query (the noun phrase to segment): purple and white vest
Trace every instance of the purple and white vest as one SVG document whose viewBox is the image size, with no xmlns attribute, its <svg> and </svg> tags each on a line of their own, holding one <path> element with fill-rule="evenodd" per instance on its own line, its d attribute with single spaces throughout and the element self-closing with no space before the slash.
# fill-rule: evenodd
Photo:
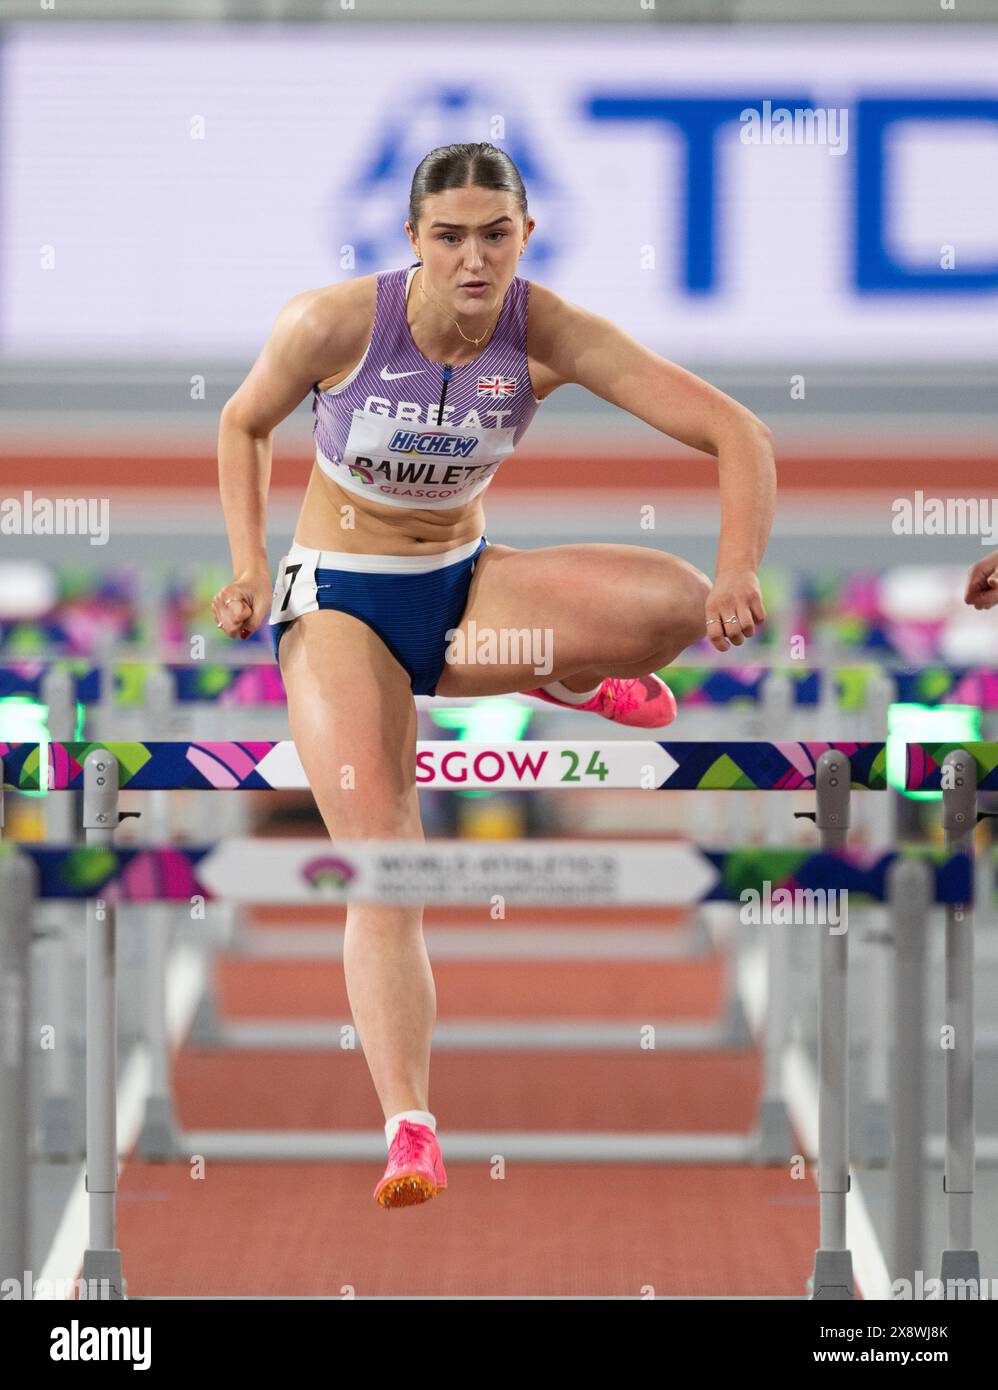
<svg viewBox="0 0 998 1390">
<path fill-rule="evenodd" d="M 487 347 L 472 361 L 454 369 L 447 388 L 442 421 L 437 418 L 443 383 L 443 366 L 424 357 L 412 339 L 406 315 L 406 297 L 419 261 L 406 268 L 382 272 L 377 275 L 377 302 L 371 342 L 353 373 L 325 392 L 313 387 L 314 433 L 317 465 L 346 491 L 392 507 L 441 509 L 459 507 L 483 492 L 505 458 L 512 453 L 540 404 L 534 395 L 527 368 L 526 329 L 530 281 L 516 276 L 508 287 L 498 321 Z"/>
</svg>

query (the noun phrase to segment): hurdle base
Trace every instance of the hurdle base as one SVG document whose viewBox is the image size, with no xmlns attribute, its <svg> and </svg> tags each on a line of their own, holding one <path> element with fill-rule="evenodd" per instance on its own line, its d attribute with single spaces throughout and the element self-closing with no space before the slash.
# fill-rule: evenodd
<svg viewBox="0 0 998 1390">
<path fill-rule="evenodd" d="M 739 992 L 735 992 L 730 997 L 721 1029 L 722 1047 L 727 1049 L 736 1050 L 748 1049 L 756 1044 Z"/>
<path fill-rule="evenodd" d="M 851 1254 L 850 1250 L 832 1250 L 819 1248 L 815 1254 L 814 1272 L 812 1278 L 812 1300 L 850 1300 L 855 1297 Z"/>
<path fill-rule="evenodd" d="M 190 1045 L 202 1047 L 214 1047 L 222 1045 L 223 1029 L 214 996 L 211 991 L 205 991 L 200 998 L 189 1028 L 188 1041 Z"/>
<path fill-rule="evenodd" d="M 88 1248 L 84 1252 L 80 1298 L 90 1300 L 123 1300 L 127 1298 L 127 1285 L 122 1272 L 121 1251 L 116 1248 L 109 1250 Z"/>
<path fill-rule="evenodd" d="M 39 1120 L 39 1141 L 41 1153 L 48 1159 L 74 1160 L 83 1157 L 85 1148 L 82 1135 L 79 1130 L 75 1108 L 69 1096 L 54 1095 L 43 1098 Z"/>
<path fill-rule="evenodd" d="M 860 1125 L 860 1153 L 865 1164 L 872 1166 L 884 1166 L 889 1162 L 892 1150 L 891 1129 L 889 1112 L 886 1103 L 878 1100 L 865 1102 L 862 1113 Z"/>
<path fill-rule="evenodd" d="M 755 1159 L 759 1164 L 778 1164 L 787 1161 L 794 1150 L 794 1134 L 786 1104 L 781 1098 L 764 1099 L 760 1103 Z"/>
<path fill-rule="evenodd" d="M 142 1127 L 138 1137 L 136 1148 L 139 1155 L 148 1160 L 170 1161 L 179 1155 L 174 1107 L 171 1098 L 167 1096 L 150 1096 L 146 1102 Z"/>
<path fill-rule="evenodd" d="M 980 1297 L 980 1263 L 978 1250 L 943 1250 L 941 1262 L 942 1297 L 945 1301 L 949 1296 L 946 1291 L 952 1281 L 959 1281 L 964 1284 L 972 1282 L 978 1292 L 968 1296 L 967 1301 L 977 1301 Z"/>
</svg>

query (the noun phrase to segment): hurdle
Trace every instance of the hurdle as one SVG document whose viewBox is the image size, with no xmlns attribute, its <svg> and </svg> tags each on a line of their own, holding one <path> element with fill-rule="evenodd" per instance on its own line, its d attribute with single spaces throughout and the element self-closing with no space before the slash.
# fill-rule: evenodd
<svg viewBox="0 0 998 1390">
<path fill-rule="evenodd" d="M 489 786 L 514 776 L 517 784 L 582 785 L 584 777 L 595 777 L 595 785 L 627 783 L 649 789 L 686 785 L 762 789 L 800 789 L 810 783 L 818 792 L 817 824 L 824 840 L 843 841 L 848 827 L 848 789 L 855 785 L 883 789 L 883 745 L 847 745 L 849 753 L 823 745 L 633 745 L 625 751 L 624 745 L 541 745 L 528 757 L 502 756 L 509 751 L 489 744 L 482 747 L 441 745 L 460 760 L 452 767 L 433 746 L 420 745 L 420 770 L 429 781 L 481 779 Z M 217 787 L 240 777 L 239 785 L 258 785 L 260 765 L 266 764 L 266 786 L 299 777 L 282 745 L 112 745 L 101 750 L 89 745 L 53 745 L 44 764 L 37 745 L 2 745 L 13 764 L 12 786 L 24 788 L 66 789 L 80 782 L 82 758 L 95 774 L 85 821 L 90 842 L 109 844 L 117 821 L 116 790 L 101 781 L 118 763 L 101 755 L 116 748 L 125 756 L 126 784 Z M 822 1196 L 822 1245 L 816 1258 L 815 1297 L 851 1296 L 851 1271 L 844 1261 L 817 1258 L 849 1253 L 825 1244 L 824 1229 L 837 1225 L 848 1181 L 848 1157 L 838 1172 L 836 1145 L 823 1143 L 826 1133 L 844 1127 L 844 1086 L 837 1092 L 825 1083 L 845 1076 L 844 1029 L 829 1032 L 828 1024 L 845 1002 L 844 943 L 822 941 L 820 1058 L 822 1097 L 833 1105 L 832 1124 L 823 1126 L 819 1168 Z M 970 1047 L 948 1062 L 948 1132 L 957 1130 L 947 1160 L 946 1193 L 967 1200 L 947 1205 L 955 1238 L 944 1262 L 945 1278 L 971 1278 L 970 1217 L 973 1176 L 972 1081 L 972 1014 L 967 1005 L 972 957 L 963 949 L 955 958 L 954 985 L 947 995 L 959 1009 Z M 972 798 L 976 787 L 967 753 L 955 748 L 945 758 L 955 767 L 955 785 L 947 790 L 962 792 L 963 809 L 953 810 L 952 823 L 965 841 L 974 821 Z M 108 989 L 107 977 L 91 966 L 95 957 L 113 960 L 113 914 L 109 936 L 88 913 L 88 1007 Z M 88 1020 L 88 1078 L 107 1058 L 109 1030 L 91 1027 Z M 916 787 L 931 784 L 931 756 L 914 759 L 926 746 L 909 746 L 908 783 Z M 969 745 L 986 782 L 998 764 L 998 745 Z M 955 897 L 933 899 L 949 902 L 953 926 L 972 895 L 968 880 Z M 92 1115 L 105 1122 L 88 1079 L 88 1156 L 91 1152 Z M 88 1277 L 107 1277 L 108 1262 L 95 1261 Z M 848 1274 L 848 1283 L 819 1284 L 819 1271 L 834 1278 Z M 107 1234 L 106 1200 L 97 1214 L 95 1225 Z M 646 760 L 655 747 L 670 759 Z M 565 760 L 560 767 L 555 757 L 547 767 L 547 753 L 560 754 Z M 108 1190 L 89 1187 L 95 1197 L 107 1198 Z M 826 1190 L 827 1171 L 838 1185 Z M 113 1094 L 113 1030 L 110 1055 Z M 853 759 L 857 759 L 861 775 L 855 777 Z M 101 1169 L 88 1160 L 88 1173 Z M 565 1160 L 564 1150 L 549 1156 Z M 609 768 L 603 755 L 613 752 Z M 964 948 L 969 932 L 960 932 Z M 106 1169 L 98 1175 L 108 1182 Z"/>
<path fill-rule="evenodd" d="M 815 818 L 824 849 L 840 847 L 847 828 L 850 787 L 883 790 L 886 785 L 884 744 L 609 742 L 487 745 L 421 742 L 416 753 L 416 784 L 437 788 L 506 786 L 520 789 L 626 787 L 634 789 L 816 790 L 819 803 Z M 51 791 L 84 788 L 84 825 L 89 843 L 107 847 L 118 822 L 119 785 L 135 790 L 303 787 L 308 785 L 292 743 L 149 743 L 134 744 L 1 744 L 6 779 L 12 788 Z M 107 1279 L 118 1297 L 123 1295 L 119 1254 L 113 1244 L 116 1147 L 113 1110 L 115 1034 L 114 911 L 88 895 L 87 1162 L 94 1238 L 83 1263 L 85 1279 Z M 820 1115 L 823 1120 L 819 1159 L 821 1243 L 815 1259 L 814 1298 L 852 1297 L 851 1257 L 845 1243 L 845 1199 L 848 1188 L 848 1120 L 844 1103 L 847 1079 L 845 937 L 820 952 L 822 980 L 819 1031 Z M 573 1142 L 559 1141 L 543 1156 L 564 1162 Z M 617 1159 L 619 1147 L 612 1136 L 601 1136 L 607 1161 Z M 505 1144 L 504 1152 L 523 1159 L 531 1150 Z M 639 1156 L 655 1158 L 660 1147 L 652 1142 Z M 455 1157 L 468 1156 L 452 1145 Z"/>
<path fill-rule="evenodd" d="M 182 785 L 212 786 L 231 785 L 232 776 L 246 771 L 243 763 L 235 767 L 223 758 L 219 762 L 214 756 L 221 750 L 246 752 L 246 745 L 127 745 L 122 748 L 133 755 L 140 777 L 133 770 L 125 781 L 127 785 L 139 780 L 143 786 L 151 786 L 149 770 L 142 764 L 141 755 L 148 754 L 159 761 L 159 772 L 155 775 L 166 779 L 171 786 Z M 422 745 L 420 751 L 429 755 L 429 762 L 423 767 L 432 782 L 439 776 L 466 783 L 468 775 L 465 765 L 468 756 L 472 755 L 471 785 L 501 785 L 503 778 L 515 776 L 521 786 L 524 778 L 536 780 L 539 770 L 547 778 L 557 774 L 557 763 L 553 772 L 535 759 L 518 762 L 513 758 L 505 768 L 495 747 L 485 746 L 493 756 L 493 761 L 482 762 L 471 748 L 465 745 L 458 749 L 451 742 L 437 746 L 453 754 L 458 751 L 461 760 L 450 770 L 445 762 L 437 768 L 433 763 L 434 747 Z M 682 770 L 682 764 L 677 762 L 676 768 L 665 768 L 665 764 L 640 764 L 644 772 L 655 771 L 650 780 L 646 777 L 641 785 L 648 787 L 672 785 L 716 786 L 720 784 L 731 785 L 730 767 L 725 768 L 725 778 L 721 777 L 716 765 L 718 759 L 730 758 L 729 747 L 739 749 L 738 756 L 746 758 L 750 764 L 753 758 L 744 745 L 707 745 L 714 760 L 710 765 L 709 775 L 693 774 L 689 766 Z M 564 749 L 547 748 L 543 751 L 557 751 L 568 755 L 555 784 L 570 786 L 582 784 L 583 775 L 595 776 L 597 785 L 603 785 L 609 773 L 601 757 L 597 766 L 593 767 L 591 756 L 583 774 L 573 771 L 583 765 L 589 746 L 571 745 Z M 13 752 L 16 780 L 13 785 L 34 790 L 42 784 L 40 775 L 33 781 L 31 766 L 31 752 L 37 750 L 38 745 L 20 745 L 16 747 L 4 746 L 9 758 Z M 993 781 L 996 758 L 994 754 L 995 745 L 970 745 L 972 754 L 978 758 L 981 785 L 987 787 L 989 776 Z M 293 779 L 303 778 L 300 767 L 295 773 L 291 761 L 284 763 L 277 759 L 267 764 L 267 785 L 277 785 L 290 778 L 297 786 L 303 783 Z M 932 784 L 927 772 L 930 763 L 920 763 L 917 778 L 913 772 L 912 750 L 923 751 L 933 746 L 912 744 L 909 751 L 908 786 L 920 787 Z M 607 745 L 617 755 L 612 769 L 614 776 L 612 784 L 620 785 L 621 781 L 634 772 L 634 763 L 626 764 L 620 760 L 624 755 L 622 745 Z M 197 753 L 181 779 L 175 768 L 171 771 L 171 754 L 163 752 L 168 749 L 175 755 L 178 749 L 189 755 L 192 751 Z M 252 745 L 253 755 L 258 758 L 257 769 L 277 747 L 281 757 L 288 753 L 288 745 Z M 64 755 L 71 760 L 75 753 L 84 753 L 91 745 L 67 745 L 53 746 L 53 766 Z M 964 1088 L 961 1111 L 966 1112 L 966 1072 L 953 1070 L 951 1089 L 961 1084 Z M 630 754 L 634 750 L 667 749 L 670 745 L 631 745 Z M 961 957 L 962 964 L 959 978 L 969 977 L 968 971 L 973 962 Z M 44 779 L 51 789 L 59 789 L 59 774 Z M 955 1195 L 970 1195 L 956 1190 L 947 1173 L 947 1191 Z M 67 761 L 63 774 L 63 786 L 73 785 L 66 771 L 72 765 Z M 749 749 L 772 749 L 780 745 L 748 745 Z M 760 789 L 757 780 L 736 784 Z M 955 1248 L 969 1247 L 969 1240 L 953 1242 Z M 966 1165 L 966 1143 L 961 1146 L 964 1169 Z M 840 831 L 845 827 L 831 823 L 828 829 Z M 671 745 L 679 751 L 688 752 L 688 746 Z M 849 745 L 850 751 L 859 751 L 860 745 Z M 869 778 L 857 785 L 871 785 Z M 225 775 L 219 775 L 219 767 L 225 767 Z M 872 784 L 876 788 L 880 783 L 874 778 Z M 961 934 L 965 941 L 970 934 L 965 932 Z M 956 990 L 956 997 L 962 997 L 962 993 Z M 192 770 L 197 765 L 199 776 Z M 78 784 L 79 762 L 76 766 Z M 965 811 L 954 814 L 967 816 Z M 948 1057 L 948 1064 L 956 1060 Z M 877 753 L 883 746 L 876 745 Z M 986 755 L 991 750 L 990 762 Z M 858 784 L 851 776 L 852 785 Z M 960 1204 L 961 1211 L 967 1204 Z M 519 745 L 522 749 L 531 745 Z M 258 770 L 255 775 L 263 777 Z"/>
<path fill-rule="evenodd" d="M 945 1021 L 953 1042 L 945 1051 L 945 1089 L 946 1123 L 943 1141 L 943 1186 L 947 1217 L 947 1246 L 943 1250 L 940 1275 L 945 1296 L 954 1281 L 971 1281 L 979 1290 L 979 1254 L 973 1247 L 972 1233 L 976 1159 L 974 1092 L 974 959 L 973 912 L 969 902 L 947 905 L 945 927 Z M 906 786 L 912 790 L 942 790 L 943 822 L 947 848 L 970 852 L 976 823 L 987 814 L 977 811 L 977 792 L 998 789 L 998 742 L 972 742 L 965 744 L 911 743 L 906 746 Z"/>
</svg>

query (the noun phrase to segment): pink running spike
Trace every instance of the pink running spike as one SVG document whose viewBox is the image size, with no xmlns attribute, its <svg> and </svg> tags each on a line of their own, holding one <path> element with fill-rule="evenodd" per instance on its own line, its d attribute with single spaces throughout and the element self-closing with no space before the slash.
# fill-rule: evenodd
<svg viewBox="0 0 998 1390">
<path fill-rule="evenodd" d="M 446 1173 L 436 1136 L 430 1127 L 402 1120 L 390 1147 L 386 1171 L 374 1191 L 375 1200 L 384 1208 L 411 1206 L 430 1200 L 447 1186 Z"/>
<path fill-rule="evenodd" d="M 677 717 L 678 707 L 673 691 L 656 675 L 650 674 L 632 679 L 606 678 L 592 699 L 581 705 L 572 705 L 551 695 L 542 689 L 529 690 L 522 693 L 556 704 L 563 708 L 594 712 L 609 720 L 624 725 L 646 728 L 661 728 L 671 723 Z"/>
</svg>

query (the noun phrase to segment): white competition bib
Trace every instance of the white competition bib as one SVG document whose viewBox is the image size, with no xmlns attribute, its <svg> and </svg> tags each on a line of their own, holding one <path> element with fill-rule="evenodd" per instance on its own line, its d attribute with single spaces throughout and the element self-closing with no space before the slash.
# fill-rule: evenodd
<svg viewBox="0 0 998 1390">
<path fill-rule="evenodd" d="M 281 559 L 275 583 L 269 623 L 273 625 L 299 617 L 305 613 L 318 610 L 315 559 L 317 552 L 306 551 L 292 551 Z"/>
<path fill-rule="evenodd" d="M 513 451 L 515 428 L 448 424 L 434 427 L 358 410 L 353 410 L 343 463 L 334 465 L 336 481 L 347 490 L 400 506 L 454 506 L 475 496 L 482 491 L 503 462 Z"/>
</svg>

